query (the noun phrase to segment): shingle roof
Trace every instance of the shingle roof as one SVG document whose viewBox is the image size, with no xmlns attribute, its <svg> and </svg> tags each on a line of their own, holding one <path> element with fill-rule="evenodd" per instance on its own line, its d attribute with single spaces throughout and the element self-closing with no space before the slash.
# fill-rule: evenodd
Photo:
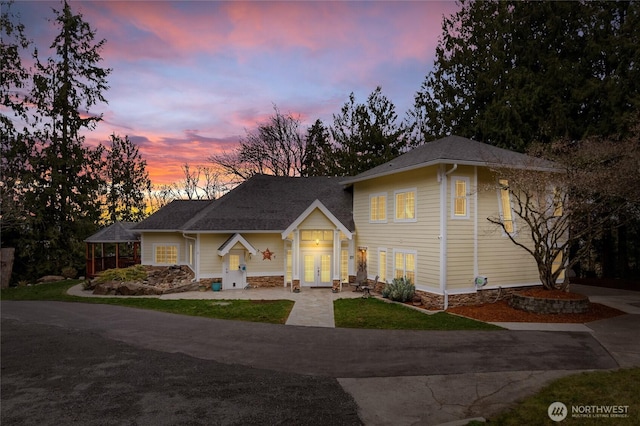
<svg viewBox="0 0 640 426">
<path fill-rule="evenodd" d="M 183 230 L 196 231 L 214 230 L 219 231 L 283 231 L 294 221 L 317 199 L 349 230 L 355 230 L 352 212 L 352 193 L 341 184 L 342 178 L 332 177 L 280 177 L 257 174 L 221 198 L 213 205 L 207 207 L 183 226 Z"/>
<path fill-rule="evenodd" d="M 466 165 L 531 168 L 543 170 L 557 170 L 552 162 L 519 153 L 458 136 L 449 136 L 422 145 L 388 162 L 357 175 L 343 180 L 343 184 L 349 184 L 369 179 L 436 164 L 451 164 L 456 163 Z"/>
<path fill-rule="evenodd" d="M 200 211 L 216 202 L 215 200 L 174 200 L 135 226 L 134 230 L 178 230 L 182 228 L 184 224 L 195 216 Z"/>
<path fill-rule="evenodd" d="M 135 242 L 140 240 L 139 233 L 130 230 L 137 224 L 134 222 L 116 222 L 102 229 L 85 240 L 85 242 L 92 243 L 105 243 L 128 242 Z"/>
</svg>

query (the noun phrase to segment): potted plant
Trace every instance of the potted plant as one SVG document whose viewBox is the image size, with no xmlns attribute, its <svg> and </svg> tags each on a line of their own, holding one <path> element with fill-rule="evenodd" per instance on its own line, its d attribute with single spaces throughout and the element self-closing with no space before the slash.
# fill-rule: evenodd
<svg viewBox="0 0 640 426">
<path fill-rule="evenodd" d="M 212 291 L 214 291 L 216 292 L 221 290 L 222 286 L 221 280 L 219 279 L 215 280 L 214 280 L 211 285 Z"/>
</svg>

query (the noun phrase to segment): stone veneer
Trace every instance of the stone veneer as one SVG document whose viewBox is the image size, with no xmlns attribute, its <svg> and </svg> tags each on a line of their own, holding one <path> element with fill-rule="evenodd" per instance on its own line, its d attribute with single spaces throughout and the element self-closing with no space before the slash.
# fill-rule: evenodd
<svg viewBox="0 0 640 426">
<path fill-rule="evenodd" d="M 588 311 L 591 303 L 587 297 L 576 299 L 559 299 L 537 298 L 536 297 L 514 294 L 509 301 L 509 305 L 514 308 L 529 312 L 544 314 L 577 313 L 583 313 Z"/>
<path fill-rule="evenodd" d="M 252 277 L 247 277 L 247 284 L 255 288 L 265 288 L 282 287 L 284 282 L 284 276 L 256 276 Z"/>
<path fill-rule="evenodd" d="M 532 286 L 528 287 L 511 288 L 489 289 L 478 289 L 475 293 L 455 294 L 448 295 L 448 307 L 467 306 L 494 302 L 498 299 L 508 299 L 513 295 L 531 288 L 538 288 L 538 286 Z M 443 295 L 425 292 L 420 290 L 416 290 L 416 295 L 421 299 L 423 304 L 429 309 L 444 309 L 445 299 Z"/>
<path fill-rule="evenodd" d="M 494 302 L 498 297 L 501 299 L 509 298 L 514 294 L 533 288 L 539 288 L 539 286 L 530 286 L 528 287 L 492 289 L 478 289 L 475 293 L 457 294 L 450 294 L 448 300 L 448 307 L 476 305 L 485 303 Z M 443 295 L 431 293 L 419 290 L 416 290 L 416 296 L 420 298 L 423 304 L 427 309 L 438 310 L 444 309 L 445 299 Z M 380 281 L 376 283 L 372 280 L 368 280 L 368 285 L 375 285 L 373 292 L 380 293 L 386 284 Z"/>
</svg>

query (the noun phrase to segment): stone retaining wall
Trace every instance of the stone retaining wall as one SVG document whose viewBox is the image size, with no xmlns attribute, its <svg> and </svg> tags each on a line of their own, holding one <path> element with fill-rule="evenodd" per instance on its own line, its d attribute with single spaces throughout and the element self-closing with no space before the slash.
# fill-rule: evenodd
<svg viewBox="0 0 640 426">
<path fill-rule="evenodd" d="M 583 313 L 588 311 L 590 306 L 590 302 L 588 298 L 580 299 L 546 299 L 514 294 L 509 301 L 509 305 L 514 308 L 529 312 L 544 314 L 575 313 Z"/>
</svg>

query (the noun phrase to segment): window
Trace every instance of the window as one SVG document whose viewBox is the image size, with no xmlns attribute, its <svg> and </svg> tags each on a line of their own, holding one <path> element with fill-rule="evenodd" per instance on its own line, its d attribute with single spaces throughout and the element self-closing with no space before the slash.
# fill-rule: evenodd
<svg viewBox="0 0 640 426">
<path fill-rule="evenodd" d="M 380 281 L 385 282 L 387 281 L 387 254 L 386 250 L 380 248 L 379 253 L 378 275 Z"/>
<path fill-rule="evenodd" d="M 236 271 L 240 269 L 240 256 L 236 254 L 229 254 L 229 262 L 228 269 L 231 271 Z"/>
<path fill-rule="evenodd" d="M 396 221 L 415 221 L 416 217 L 416 190 L 406 190 L 404 191 L 397 191 L 395 194 L 395 217 Z"/>
<path fill-rule="evenodd" d="M 509 185 L 508 180 L 504 179 L 499 179 L 500 191 L 500 206 L 502 219 L 505 231 L 510 234 L 514 232 L 513 214 L 512 214 L 510 194 Z"/>
<path fill-rule="evenodd" d="M 554 187 L 553 192 L 553 216 L 556 217 L 561 217 L 563 214 L 563 203 L 562 196 L 560 191 L 559 189 Z"/>
<path fill-rule="evenodd" d="M 394 256 L 394 278 L 405 278 L 411 281 L 411 283 L 415 285 L 416 273 L 416 253 L 411 251 L 396 250 Z"/>
<path fill-rule="evenodd" d="M 386 194 L 377 194 L 373 195 L 370 195 L 370 222 L 386 222 Z"/>
<path fill-rule="evenodd" d="M 333 237 L 334 233 L 333 230 L 301 230 L 301 241 L 312 241 L 316 242 L 329 241 L 333 241 Z"/>
<path fill-rule="evenodd" d="M 469 179 L 461 177 L 453 177 L 451 182 L 452 187 L 451 191 L 452 195 L 452 218 L 469 218 L 468 205 L 468 193 Z"/>
<path fill-rule="evenodd" d="M 155 247 L 155 264 L 177 264 L 177 245 L 159 245 Z"/>
<path fill-rule="evenodd" d="M 348 250 L 341 250 L 340 266 L 341 270 L 341 281 L 347 283 L 349 280 L 349 272 L 348 268 L 349 254 Z"/>
</svg>

